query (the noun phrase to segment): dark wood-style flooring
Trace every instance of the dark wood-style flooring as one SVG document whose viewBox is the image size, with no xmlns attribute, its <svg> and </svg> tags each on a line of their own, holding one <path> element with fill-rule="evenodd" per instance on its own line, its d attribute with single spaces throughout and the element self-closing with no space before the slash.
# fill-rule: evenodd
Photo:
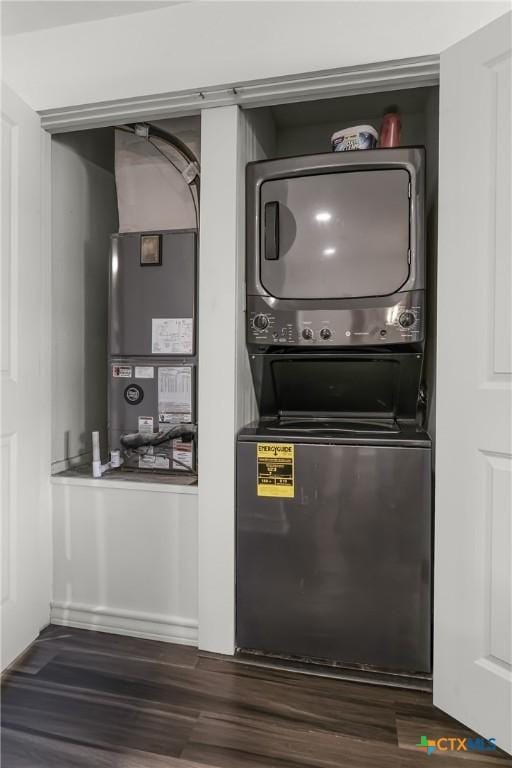
<svg viewBox="0 0 512 768">
<path fill-rule="evenodd" d="M 432 738 L 470 735 L 462 726 L 432 706 L 431 694 L 313 676 L 204 656 L 189 647 L 53 626 L 46 629 L 21 661 L 3 680 L 2 709 L 2 768 L 206 768 L 370 768 L 480 768 L 512 765 L 512 760 L 502 753 L 471 754 L 460 762 L 460 753 L 427 756 L 415 748 L 422 734 Z"/>
</svg>

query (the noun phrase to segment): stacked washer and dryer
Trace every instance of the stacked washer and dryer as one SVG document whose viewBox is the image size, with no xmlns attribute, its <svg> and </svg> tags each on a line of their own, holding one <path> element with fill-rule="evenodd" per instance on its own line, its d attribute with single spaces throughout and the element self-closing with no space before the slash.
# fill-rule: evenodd
<svg viewBox="0 0 512 768">
<path fill-rule="evenodd" d="M 430 438 L 422 425 L 426 398 L 422 384 L 426 314 L 423 147 L 332 153 L 251 163 L 247 169 L 247 346 L 260 419 L 242 429 L 237 439 L 237 531 L 236 642 L 239 650 L 413 675 L 431 672 L 432 471 Z"/>
</svg>

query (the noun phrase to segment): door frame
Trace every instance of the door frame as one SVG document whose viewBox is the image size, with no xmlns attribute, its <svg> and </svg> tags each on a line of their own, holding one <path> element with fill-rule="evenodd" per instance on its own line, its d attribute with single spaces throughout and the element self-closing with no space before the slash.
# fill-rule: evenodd
<svg viewBox="0 0 512 768">
<path fill-rule="evenodd" d="M 34 610 L 33 628 L 41 630 L 50 623 L 50 606 L 52 594 L 53 568 L 51 485 L 51 439 L 52 417 L 51 357 L 52 349 L 51 302 L 51 135 L 39 125 L 39 161 L 40 165 L 39 186 L 40 221 L 39 230 L 39 249 L 36 257 L 39 262 L 40 276 L 37 299 L 40 303 L 41 313 L 35 334 L 38 342 L 33 353 L 34 364 L 33 373 L 38 378 L 39 401 L 43 405 L 34 425 L 34 442 L 30 456 L 18 457 L 18 463 L 26 464 L 26 481 L 37 485 L 39 496 L 38 512 L 35 535 L 39 546 L 39 556 L 33 565 L 38 577 L 38 600 Z M 21 648 L 16 656 L 7 662 L 3 659 L 4 668 L 0 670 L 2 675 L 15 664 L 28 648 Z M 17 177 L 15 173 L 10 182 L 13 195 L 18 195 Z M 10 501 L 16 511 L 16 496 L 10 488 Z M 18 137 L 16 151 L 23 150 Z M 16 532 L 11 541 L 16 541 Z M 14 312 L 20 311 L 16 305 Z"/>
<path fill-rule="evenodd" d="M 251 108 L 303 101 L 417 87 L 435 86 L 439 84 L 440 55 L 431 55 L 301 74 L 240 82 L 161 94 L 141 98 L 137 97 L 43 110 L 39 112 L 42 127 L 50 133 L 59 133 L 90 128 L 108 127 L 130 122 L 152 120 L 194 115 L 211 108 L 235 105 L 244 108 Z"/>
</svg>

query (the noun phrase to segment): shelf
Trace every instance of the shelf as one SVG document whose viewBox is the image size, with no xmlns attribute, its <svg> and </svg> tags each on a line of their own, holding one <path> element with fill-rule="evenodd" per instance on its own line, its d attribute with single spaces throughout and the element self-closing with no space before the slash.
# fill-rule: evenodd
<svg viewBox="0 0 512 768">
<path fill-rule="evenodd" d="M 92 478 L 91 467 L 85 465 L 79 468 L 66 470 L 50 477 L 52 485 L 76 486 L 96 488 L 151 492 L 194 495 L 198 494 L 197 478 L 173 476 L 166 477 L 133 472 L 128 473 L 108 471 L 100 478 Z"/>
</svg>

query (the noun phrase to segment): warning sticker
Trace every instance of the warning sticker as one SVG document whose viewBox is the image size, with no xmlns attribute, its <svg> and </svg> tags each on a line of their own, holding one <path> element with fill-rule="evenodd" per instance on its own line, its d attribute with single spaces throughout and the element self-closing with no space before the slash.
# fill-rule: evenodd
<svg viewBox="0 0 512 768">
<path fill-rule="evenodd" d="M 139 469 L 169 469 L 169 458 L 163 455 L 156 455 L 146 454 L 139 457 Z"/>
<path fill-rule="evenodd" d="M 173 457 L 172 468 L 178 470 L 193 470 L 193 443 L 191 442 L 186 443 L 179 439 L 175 439 L 173 442 Z"/>
<path fill-rule="evenodd" d="M 154 430 L 153 421 L 153 417 L 138 416 L 138 429 L 139 433 L 146 434 L 152 434 Z"/>
<path fill-rule="evenodd" d="M 112 367 L 112 376 L 116 378 L 120 377 L 121 378 L 132 378 L 132 366 L 114 365 Z"/>
<path fill-rule="evenodd" d="M 281 443 L 257 443 L 257 496 L 288 498 L 294 498 L 294 445 Z"/>
<path fill-rule="evenodd" d="M 154 366 L 135 366 L 134 373 L 134 378 L 150 378 L 150 379 L 154 378 Z"/>
</svg>

